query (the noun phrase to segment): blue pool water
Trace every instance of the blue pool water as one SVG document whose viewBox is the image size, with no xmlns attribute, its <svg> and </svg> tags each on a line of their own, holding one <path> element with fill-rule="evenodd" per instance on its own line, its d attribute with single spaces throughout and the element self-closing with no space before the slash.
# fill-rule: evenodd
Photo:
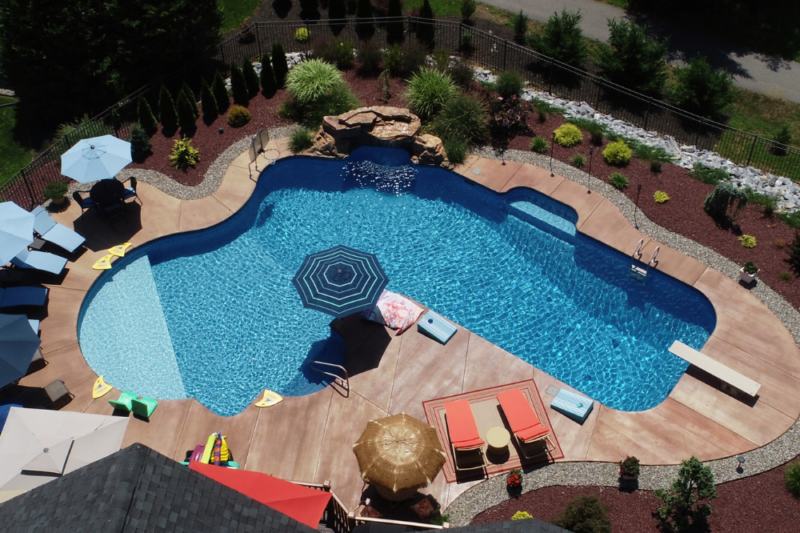
<svg viewBox="0 0 800 533">
<path fill-rule="evenodd" d="M 285 395 L 304 395 L 327 385 L 307 363 L 313 359 L 342 363 L 346 354 L 343 340 L 329 329 L 330 316 L 303 308 L 291 280 L 306 255 L 341 244 L 376 254 L 390 279 L 388 289 L 410 297 L 610 407 L 628 411 L 648 410 L 664 400 L 688 365 L 667 351 L 676 338 L 699 350 L 715 327 L 715 315 L 709 302 L 695 289 L 654 271 L 643 285 L 627 277 L 631 259 L 575 232 L 575 212 L 529 189 L 498 195 L 443 170 L 411 166 L 405 151 L 361 148 L 345 162 L 296 158 L 280 161 L 262 174 L 252 198 L 235 216 L 212 229 L 161 239 L 132 252 L 99 279 L 84 304 L 79 327 L 81 348 L 92 369 L 118 388 L 158 398 L 194 397 L 219 415 L 233 415 L 244 409 L 265 387 Z"/>
</svg>

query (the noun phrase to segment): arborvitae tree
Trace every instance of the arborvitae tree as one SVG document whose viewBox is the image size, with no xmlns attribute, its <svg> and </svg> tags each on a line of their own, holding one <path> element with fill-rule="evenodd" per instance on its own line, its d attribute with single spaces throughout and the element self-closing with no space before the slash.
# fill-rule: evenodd
<svg viewBox="0 0 800 533">
<path fill-rule="evenodd" d="M 319 0 L 300 0 L 300 4 L 301 10 L 300 14 L 302 19 L 315 19 L 319 18 Z"/>
<path fill-rule="evenodd" d="M 579 12 L 573 13 L 567 12 L 565 8 L 561 14 L 554 13 L 549 19 L 542 34 L 528 37 L 529 43 L 536 51 L 577 68 L 583 68 L 588 54 L 587 46 L 584 41 L 580 24 L 582 16 Z"/>
<path fill-rule="evenodd" d="M 732 76 L 726 71 L 713 69 L 703 57 L 694 57 L 687 68 L 675 68 L 675 76 L 677 82 L 670 94 L 671 100 L 678 106 L 691 112 L 707 117 L 712 118 L 721 113 L 724 108 L 733 101 L 733 85 Z"/>
<path fill-rule="evenodd" d="M 197 106 L 191 102 L 185 91 L 179 92 L 177 108 L 178 114 L 178 119 L 180 127 L 184 133 L 194 131 L 196 127 L 196 118 L 194 114 L 194 108 Z"/>
<path fill-rule="evenodd" d="M 284 50 L 281 43 L 274 43 L 272 50 L 272 62 L 273 72 L 276 80 L 277 86 L 280 89 L 284 87 L 287 73 L 288 73 L 288 67 Z"/>
<path fill-rule="evenodd" d="M 245 57 L 242 64 L 242 70 L 246 84 L 248 95 L 251 98 L 257 95 L 260 89 L 258 76 L 256 73 L 251 61 Z"/>
<path fill-rule="evenodd" d="M 218 116 L 219 112 L 217 104 L 211 89 L 203 77 L 201 87 L 201 103 L 204 116 L 210 123 Z"/>
<path fill-rule="evenodd" d="M 631 21 L 617 21 L 612 19 L 608 21 L 610 32 L 609 47 L 599 48 L 600 64 L 606 77 L 616 83 L 633 90 L 652 95 L 659 95 L 663 89 L 667 76 L 667 49 L 666 40 L 662 41 L 652 37 L 648 38 L 644 28 Z"/>
<path fill-rule="evenodd" d="M 217 106 L 219 112 L 222 113 L 229 107 L 230 101 L 226 85 L 222 76 L 218 70 L 217 70 L 213 79 L 211 87 Z"/>
<path fill-rule="evenodd" d="M 328 18 L 332 20 L 346 19 L 346 6 L 344 0 L 329 0 L 328 7 Z"/>
<path fill-rule="evenodd" d="M 231 87 L 234 104 L 244 106 L 246 107 L 249 103 L 248 88 L 243 72 L 237 65 L 233 64 L 231 67 Z"/>
<path fill-rule="evenodd" d="M 404 26 L 402 20 L 395 22 L 390 22 L 386 24 L 387 40 L 390 43 L 398 43 L 403 41 L 404 37 Z M 402 0 L 389 0 L 388 4 L 387 15 L 389 17 L 402 17 Z"/>
<path fill-rule="evenodd" d="M 180 92 L 185 94 L 190 104 L 192 104 L 193 112 L 195 116 L 195 119 L 199 117 L 199 110 L 197 106 L 196 96 L 193 91 L 185 81 L 183 82 Z"/>
<path fill-rule="evenodd" d="M 356 20 L 357 18 L 356 32 L 359 38 L 363 40 L 369 40 L 373 35 L 375 30 L 373 10 L 371 0 L 358 0 L 356 11 Z"/>
<path fill-rule="evenodd" d="M 143 96 L 139 96 L 137 104 L 138 121 L 143 130 L 149 135 L 151 135 L 157 131 L 157 126 L 158 124 L 156 118 L 153 113 L 148 102 Z"/>
<path fill-rule="evenodd" d="M 178 125 L 177 114 L 173 99 L 165 85 L 162 85 L 160 90 L 159 99 L 159 107 L 160 119 L 163 129 L 169 131 L 176 130 Z"/>
<path fill-rule="evenodd" d="M 277 90 L 277 86 L 269 55 L 265 54 L 262 58 L 261 84 L 264 94 L 268 97 L 274 95 Z"/>
<path fill-rule="evenodd" d="M 422 43 L 429 45 L 433 42 L 435 30 L 434 21 L 434 15 L 429 0 L 424 0 L 422 7 L 420 9 L 419 18 L 426 20 L 417 23 L 416 28 L 416 35 L 418 40 Z M 430 23 L 426 21 L 430 19 Z"/>
</svg>

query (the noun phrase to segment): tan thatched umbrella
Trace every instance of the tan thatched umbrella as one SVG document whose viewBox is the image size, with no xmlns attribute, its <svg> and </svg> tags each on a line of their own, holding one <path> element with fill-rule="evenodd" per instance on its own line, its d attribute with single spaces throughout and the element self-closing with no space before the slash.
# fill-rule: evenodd
<svg viewBox="0 0 800 533">
<path fill-rule="evenodd" d="M 425 486 L 433 481 L 445 463 L 446 455 L 439 441 L 435 428 L 402 413 L 382 419 L 370 421 L 353 449 L 358 459 L 361 475 L 365 482 L 390 489 L 396 495 Z"/>
</svg>

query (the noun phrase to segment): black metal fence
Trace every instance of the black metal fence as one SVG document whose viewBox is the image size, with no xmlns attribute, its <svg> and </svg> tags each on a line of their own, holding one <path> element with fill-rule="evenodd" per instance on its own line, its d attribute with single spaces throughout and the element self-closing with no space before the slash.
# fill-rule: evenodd
<svg viewBox="0 0 800 533">
<path fill-rule="evenodd" d="M 403 17 L 399 18 L 376 18 L 370 39 L 385 47 L 389 45 L 387 27 L 388 23 L 403 24 L 405 41 L 412 41 L 418 25 L 429 25 L 433 28 L 434 47 L 462 57 L 474 65 L 497 71 L 513 70 L 524 77 L 526 81 L 542 90 L 568 100 L 586 102 L 597 111 L 644 129 L 673 137 L 680 143 L 694 145 L 699 149 L 713 150 L 738 164 L 751 166 L 776 175 L 800 180 L 800 150 L 775 143 L 771 140 L 702 118 L 660 101 L 635 92 L 514 43 L 458 22 Z M 56 142 L 10 180 L 0 187 L 0 197 L 31 209 L 43 201 L 42 193 L 47 182 L 58 180 L 69 181 L 60 174 L 60 156 L 80 139 L 108 134 L 127 139 L 132 123 L 136 121 L 136 101 L 141 94 L 155 104 L 160 85 L 178 86 L 185 78 L 195 87 L 199 81 L 190 78 L 199 74 L 208 77 L 217 69 L 227 72 L 231 64 L 248 60 L 257 60 L 270 51 L 274 43 L 280 42 L 287 53 L 309 51 L 317 40 L 334 38 L 355 42 L 364 36 L 363 23 L 353 19 L 338 20 L 260 22 L 254 23 L 220 45 L 213 56 L 199 59 L 170 76 L 151 82 Z M 306 29 L 306 38 L 297 33 L 299 29 Z"/>
</svg>

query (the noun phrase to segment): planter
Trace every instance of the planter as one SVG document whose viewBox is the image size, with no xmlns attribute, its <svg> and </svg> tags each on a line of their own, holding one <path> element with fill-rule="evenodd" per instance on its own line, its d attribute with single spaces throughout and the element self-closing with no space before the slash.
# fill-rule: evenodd
<svg viewBox="0 0 800 533">
<path fill-rule="evenodd" d="M 638 489 L 638 474 L 634 475 L 628 475 L 622 474 L 619 481 L 621 490 L 627 490 L 632 491 Z"/>
<path fill-rule="evenodd" d="M 752 274 L 746 272 L 743 267 L 740 270 L 740 277 L 741 281 L 747 284 L 749 284 L 753 282 L 757 276 L 758 270 L 756 273 Z"/>
<path fill-rule="evenodd" d="M 57 198 L 52 198 L 51 200 L 54 205 L 59 205 L 57 206 L 63 205 L 66 200 L 66 196 L 62 196 Z"/>
</svg>

